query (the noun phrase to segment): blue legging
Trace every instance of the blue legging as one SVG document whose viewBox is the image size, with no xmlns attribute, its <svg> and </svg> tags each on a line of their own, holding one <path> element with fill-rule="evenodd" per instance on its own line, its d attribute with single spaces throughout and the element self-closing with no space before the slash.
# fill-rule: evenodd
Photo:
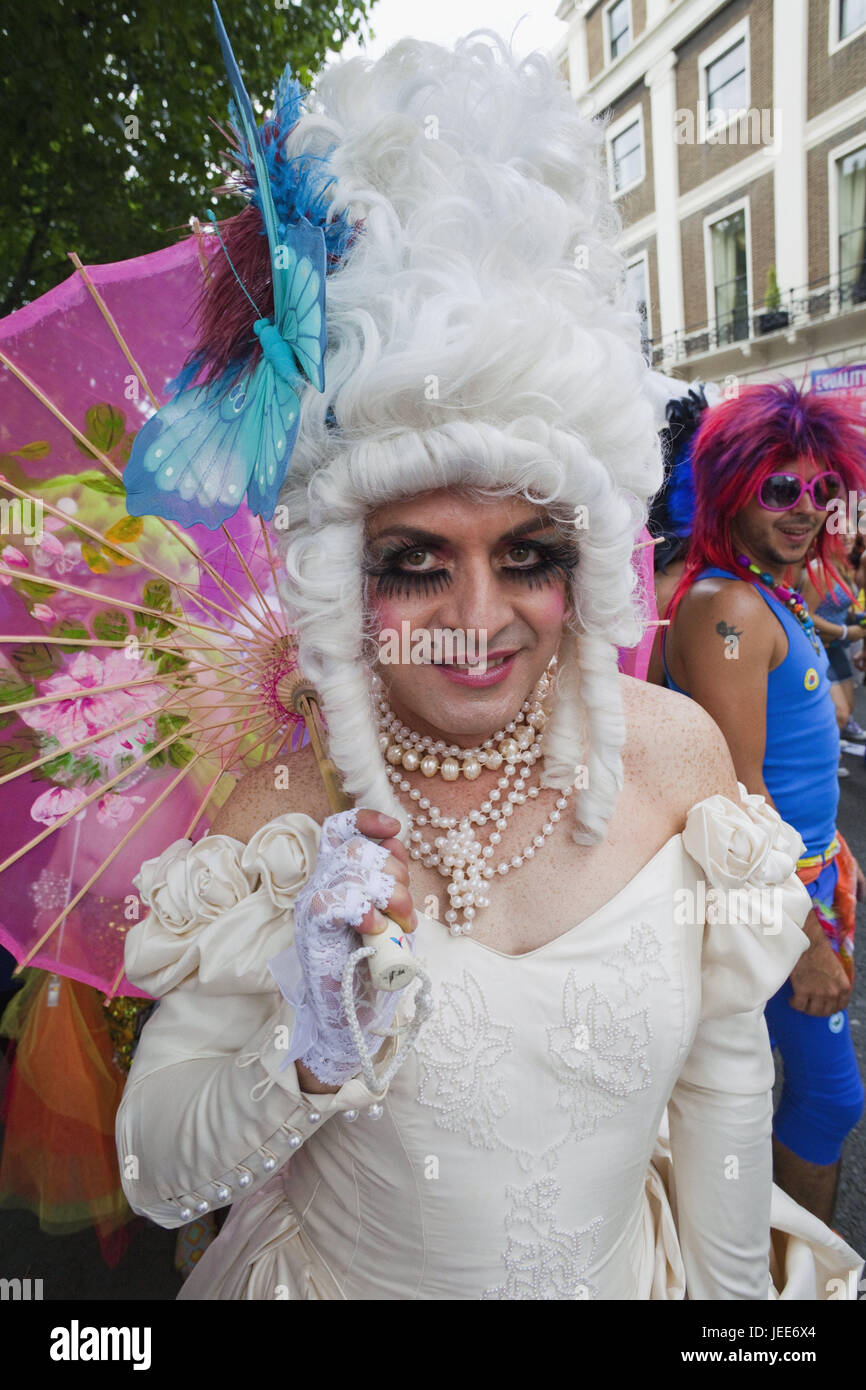
<svg viewBox="0 0 866 1390">
<path fill-rule="evenodd" d="M 784 1066 L 783 1094 L 772 1124 L 776 1138 L 800 1158 L 818 1165 L 829 1165 L 839 1160 L 844 1139 L 862 1117 L 864 1102 L 864 1092 L 852 1043 L 847 1010 L 828 1017 L 816 1017 L 794 1010 L 788 1003 L 793 991 L 789 980 L 767 1003 L 765 1015 L 772 1045 L 780 1050 Z M 831 862 L 808 888 L 812 897 L 831 902 L 838 874 L 835 862 Z"/>
</svg>

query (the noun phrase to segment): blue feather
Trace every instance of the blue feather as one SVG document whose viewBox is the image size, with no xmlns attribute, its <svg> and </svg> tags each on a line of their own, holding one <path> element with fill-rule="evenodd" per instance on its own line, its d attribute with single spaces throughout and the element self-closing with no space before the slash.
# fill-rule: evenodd
<svg viewBox="0 0 866 1390">
<path fill-rule="evenodd" d="M 303 219 L 323 229 L 330 270 L 334 270 L 356 234 L 346 210 L 328 222 L 329 203 L 325 195 L 334 178 L 328 162 L 333 146 L 322 155 L 305 154 L 286 159 L 282 152 L 286 137 L 303 114 L 304 90 L 287 65 L 278 83 L 275 95 L 273 116 L 259 127 L 259 144 L 267 168 L 269 187 L 278 221 L 286 225 Z M 243 184 L 251 201 L 262 214 L 262 200 L 255 169 L 242 133 L 243 122 L 236 103 L 232 98 L 229 102 L 230 124 L 241 152 L 238 158 L 242 172 Z"/>
<path fill-rule="evenodd" d="M 682 536 L 690 535 L 695 508 L 695 497 L 691 455 L 691 442 L 673 467 L 668 485 L 667 498 L 668 514 L 671 525 L 676 534 Z"/>
<path fill-rule="evenodd" d="M 356 232 L 345 214 L 328 225 L 325 192 L 330 182 L 326 158 L 306 156 L 286 161 L 281 152 L 283 138 L 300 115 L 303 90 L 286 69 L 278 84 L 275 116 L 259 129 L 215 2 L 215 22 L 233 94 L 229 104 L 249 196 L 259 209 L 270 249 L 275 322 L 261 316 L 252 300 L 253 328 L 263 350 L 256 366 L 237 379 L 233 368 L 209 387 L 191 386 L 204 361 L 199 353 L 171 384 L 175 397 L 138 431 L 123 475 L 129 515 L 155 515 L 215 529 L 235 513 L 246 496 L 250 509 L 268 521 L 273 515 L 298 431 L 303 378 L 324 391 L 325 281 L 329 262 L 336 263 Z"/>
</svg>

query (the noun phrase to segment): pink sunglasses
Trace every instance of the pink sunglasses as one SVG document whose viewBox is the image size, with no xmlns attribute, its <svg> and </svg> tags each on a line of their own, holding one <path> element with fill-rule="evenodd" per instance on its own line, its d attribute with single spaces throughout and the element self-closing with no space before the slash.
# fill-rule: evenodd
<svg viewBox="0 0 866 1390">
<path fill-rule="evenodd" d="M 830 501 L 841 493 L 843 484 L 841 476 L 833 471 L 816 475 L 807 483 L 797 474 L 773 474 L 763 480 L 758 493 L 758 499 L 762 507 L 768 510 L 780 512 L 789 510 L 797 505 L 805 492 L 809 493 L 814 509 L 826 510 Z"/>
</svg>

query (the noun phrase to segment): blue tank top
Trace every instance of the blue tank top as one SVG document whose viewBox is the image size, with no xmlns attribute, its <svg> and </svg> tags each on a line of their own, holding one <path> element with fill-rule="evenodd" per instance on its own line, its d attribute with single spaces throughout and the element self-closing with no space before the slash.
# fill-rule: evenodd
<svg viewBox="0 0 866 1390">
<path fill-rule="evenodd" d="M 838 771 L 840 737 L 827 674 L 829 662 L 823 647 L 817 653 L 793 612 L 774 595 L 754 586 L 784 628 L 788 641 L 788 652 L 782 663 L 768 674 L 765 751 L 762 776 L 782 818 L 795 827 L 804 839 L 807 856 L 824 852 L 835 834 L 839 796 Z M 708 577 L 741 578 L 718 567 L 707 567 L 696 576 L 696 580 Z M 661 649 L 666 686 L 688 696 L 670 676 L 665 658 L 664 628 Z"/>
</svg>

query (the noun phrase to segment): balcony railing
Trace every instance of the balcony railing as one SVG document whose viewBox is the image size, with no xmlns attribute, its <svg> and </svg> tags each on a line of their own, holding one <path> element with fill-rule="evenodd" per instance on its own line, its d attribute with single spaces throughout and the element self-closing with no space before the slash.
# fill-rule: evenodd
<svg viewBox="0 0 866 1390">
<path fill-rule="evenodd" d="M 715 287 L 716 315 L 715 319 L 716 331 L 720 343 L 727 344 L 749 338 L 748 279 L 744 273 Z M 733 302 L 732 309 L 719 312 L 719 301 L 725 299 Z"/>
<path fill-rule="evenodd" d="M 739 305 L 716 321 L 650 340 L 647 347 L 648 359 L 653 367 L 663 370 L 698 356 L 757 341 L 771 334 L 793 331 L 866 306 L 866 270 L 859 275 L 826 277 L 800 289 L 781 293 L 778 308 L 770 310 L 762 304 L 747 306 Z"/>
</svg>

